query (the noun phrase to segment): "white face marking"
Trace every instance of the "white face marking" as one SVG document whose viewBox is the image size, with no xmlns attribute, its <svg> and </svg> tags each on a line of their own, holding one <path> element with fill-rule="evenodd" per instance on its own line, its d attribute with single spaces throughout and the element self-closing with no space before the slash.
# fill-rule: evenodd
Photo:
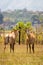
<svg viewBox="0 0 43 65">
<path fill-rule="evenodd" d="M 9 37 L 11 37 L 15 38 L 15 33 L 13 32 L 9 34 Z"/>
</svg>

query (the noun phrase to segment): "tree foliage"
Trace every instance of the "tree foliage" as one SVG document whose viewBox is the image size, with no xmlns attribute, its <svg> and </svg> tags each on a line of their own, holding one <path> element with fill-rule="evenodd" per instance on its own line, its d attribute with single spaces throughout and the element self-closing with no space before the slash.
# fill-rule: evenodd
<svg viewBox="0 0 43 65">
<path fill-rule="evenodd" d="M 22 43 L 25 43 L 25 40 L 26 36 L 25 38 L 26 34 L 26 29 L 30 29 L 28 30 L 32 29 L 32 25 L 31 22 L 27 22 L 25 23 L 22 21 L 21 21 L 17 23 L 16 26 L 13 27 L 14 30 L 19 30 L 21 32 L 20 39 Z"/>
</svg>

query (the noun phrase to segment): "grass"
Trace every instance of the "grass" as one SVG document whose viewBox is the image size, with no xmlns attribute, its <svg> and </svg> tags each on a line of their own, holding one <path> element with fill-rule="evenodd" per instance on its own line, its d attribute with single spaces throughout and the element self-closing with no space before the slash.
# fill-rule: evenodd
<svg viewBox="0 0 43 65">
<path fill-rule="evenodd" d="M 35 53 L 33 54 L 32 52 L 30 55 L 29 51 L 27 54 L 26 45 L 21 45 L 23 44 L 20 45 L 16 44 L 15 46 L 15 50 L 13 54 L 13 52 L 11 53 L 10 54 L 9 45 L 7 47 L 5 52 L 5 54 L 3 49 L 4 47 L 3 43 L 0 43 L 0 65 L 43 65 L 43 45 L 35 45 Z"/>
<path fill-rule="evenodd" d="M 35 53 L 33 54 L 32 52 L 30 55 L 29 50 L 27 54 L 27 52 L 26 45 L 21 45 L 23 44 L 20 45 L 16 44 L 15 46 L 15 50 L 13 54 L 13 52 L 11 53 L 10 54 L 9 45 L 7 47 L 5 53 L 4 52 L 4 46 L 2 42 L 4 41 L 2 41 L 3 39 L 4 38 L 0 38 L 0 65 L 43 65 L 43 45 L 36 45 L 35 43 Z"/>
</svg>

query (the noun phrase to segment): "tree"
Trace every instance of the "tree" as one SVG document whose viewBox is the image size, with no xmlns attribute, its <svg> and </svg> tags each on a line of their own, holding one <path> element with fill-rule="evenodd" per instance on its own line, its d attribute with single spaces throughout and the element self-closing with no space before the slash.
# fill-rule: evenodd
<svg viewBox="0 0 43 65">
<path fill-rule="evenodd" d="M 19 34 L 18 39 L 19 37 L 18 41 L 19 39 L 19 45 L 21 41 L 23 45 L 25 42 L 26 36 L 26 32 L 25 32 L 28 28 L 28 30 L 32 29 L 32 25 L 31 22 L 23 23 L 25 22 L 20 21 L 20 23 L 19 21 L 13 29 L 19 30 Z"/>
<path fill-rule="evenodd" d="M 19 35 L 19 45 L 22 40 L 22 32 L 23 34 L 22 30 L 24 27 L 24 22 L 20 22 L 18 23 Z"/>
<path fill-rule="evenodd" d="M 30 22 L 26 22 L 25 26 L 25 30 L 29 30 L 28 31 L 32 30 L 32 23 Z"/>
</svg>

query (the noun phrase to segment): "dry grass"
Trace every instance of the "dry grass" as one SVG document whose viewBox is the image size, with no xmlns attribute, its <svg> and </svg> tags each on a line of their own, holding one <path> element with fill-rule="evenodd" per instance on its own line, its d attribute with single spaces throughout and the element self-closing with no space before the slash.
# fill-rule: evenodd
<svg viewBox="0 0 43 65">
<path fill-rule="evenodd" d="M 22 45 L 21 43 L 20 47 L 17 43 L 15 46 L 15 50 L 14 53 L 12 53 L 14 52 L 10 53 L 9 47 L 8 45 L 4 54 L 4 52 L 3 47 L 4 49 L 4 45 L 2 44 L 0 44 L 0 65 L 43 65 L 43 45 L 35 45 L 35 53 L 33 54 L 32 52 L 30 55 L 29 51 L 27 54 L 26 45 Z"/>
</svg>

